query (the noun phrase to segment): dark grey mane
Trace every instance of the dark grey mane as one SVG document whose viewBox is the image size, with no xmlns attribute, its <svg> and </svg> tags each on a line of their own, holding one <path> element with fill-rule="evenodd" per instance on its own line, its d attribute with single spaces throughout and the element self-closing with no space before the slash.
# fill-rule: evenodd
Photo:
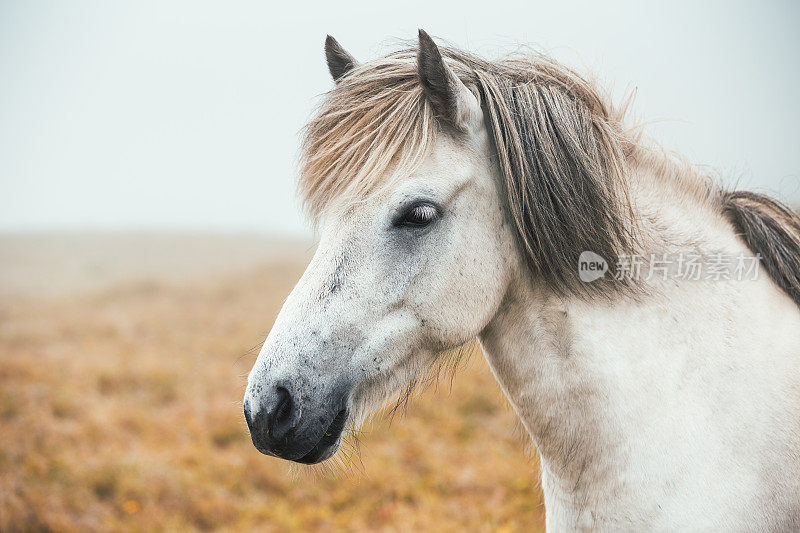
<svg viewBox="0 0 800 533">
<path fill-rule="evenodd" d="M 622 282 L 613 282 L 610 275 L 605 283 L 582 283 L 578 276 L 578 258 L 583 251 L 591 251 L 603 257 L 613 270 L 619 254 L 632 252 L 634 245 L 631 210 L 624 182 L 625 148 L 629 142 L 623 134 L 618 116 L 588 82 L 572 71 L 542 56 L 487 62 L 453 49 L 444 49 L 443 54 L 452 60 L 455 71 L 478 90 L 487 113 L 513 220 L 518 238 L 530 266 L 555 291 L 564 294 L 579 293 L 589 295 L 608 291 L 610 282 L 618 288 L 627 286 Z"/>
<path fill-rule="evenodd" d="M 760 255 L 762 265 L 775 282 L 800 306 L 800 216 L 781 203 L 767 196 L 747 191 L 729 191 L 722 194 L 722 209 L 749 248 Z"/>
</svg>

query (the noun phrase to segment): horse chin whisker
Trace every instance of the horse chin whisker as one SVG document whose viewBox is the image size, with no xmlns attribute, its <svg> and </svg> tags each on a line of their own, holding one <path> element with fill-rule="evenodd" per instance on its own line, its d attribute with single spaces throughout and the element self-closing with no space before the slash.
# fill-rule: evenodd
<svg viewBox="0 0 800 533">
<path fill-rule="evenodd" d="M 390 426 L 398 414 L 405 415 L 412 397 L 423 392 L 429 385 L 437 386 L 444 375 L 447 379 L 451 390 L 456 372 L 475 350 L 475 344 L 473 340 L 455 348 L 440 352 L 429 362 L 415 361 L 386 377 L 384 387 L 379 387 L 372 383 L 356 402 L 350 420 L 343 430 L 339 448 L 334 455 L 320 463 L 312 465 L 291 464 L 289 470 L 291 477 L 295 479 L 308 478 L 341 478 L 354 474 L 363 475 L 365 468 L 361 455 L 362 443 L 361 436 L 367 433 L 363 428 L 378 416 L 385 416 Z M 392 381 L 396 387 L 402 381 L 407 382 L 399 387 L 392 395 Z M 375 409 L 369 406 L 381 406 Z M 412 379 L 408 376 L 419 376 Z"/>
<path fill-rule="evenodd" d="M 234 364 L 238 364 L 240 361 L 246 357 L 251 357 L 255 354 L 257 356 L 266 339 L 266 335 L 264 335 L 262 339 L 256 344 L 236 358 Z"/>
<path fill-rule="evenodd" d="M 476 344 L 473 338 L 465 343 L 454 348 L 440 351 L 426 360 L 411 359 L 385 376 L 382 383 L 373 382 L 365 386 L 360 395 L 353 417 L 355 427 L 360 427 L 377 415 L 385 416 L 391 425 L 398 413 L 405 415 L 412 397 L 423 392 L 432 384 L 436 388 L 444 375 L 447 379 L 451 391 L 456 373 L 461 366 L 476 350 Z"/>
</svg>

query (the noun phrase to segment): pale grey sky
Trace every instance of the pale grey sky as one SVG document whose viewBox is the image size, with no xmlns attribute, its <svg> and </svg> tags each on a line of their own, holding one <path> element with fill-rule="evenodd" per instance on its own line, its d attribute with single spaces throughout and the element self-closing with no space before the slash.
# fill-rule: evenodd
<svg viewBox="0 0 800 533">
<path fill-rule="evenodd" d="M 648 130 L 668 147 L 684 152 L 694 161 L 715 167 L 731 182 L 776 194 L 787 202 L 800 203 L 800 2 L 673 2 L 647 6 L 645 2 L 404 1 L 382 4 L 374 1 L 313 3 L 7 1 L 0 1 L 0 230 L 99 229 L 145 229 L 262 230 L 277 233 L 308 233 L 298 212 L 293 185 L 298 133 L 321 94 L 331 86 L 321 50 L 326 33 L 331 33 L 359 59 L 369 59 L 397 45 L 393 38 L 414 39 L 419 26 L 450 43 L 493 58 L 522 44 L 532 44 L 585 71 L 589 69 L 619 94 L 629 87 L 639 87 L 635 110 L 642 118 L 659 121 Z"/>
</svg>

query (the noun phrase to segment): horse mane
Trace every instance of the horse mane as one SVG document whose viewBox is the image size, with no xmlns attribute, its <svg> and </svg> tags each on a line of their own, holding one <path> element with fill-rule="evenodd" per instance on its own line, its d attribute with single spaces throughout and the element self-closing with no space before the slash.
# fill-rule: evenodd
<svg viewBox="0 0 800 533">
<path fill-rule="evenodd" d="M 622 127 L 622 117 L 592 85 L 576 73 L 542 55 L 485 64 L 474 72 L 487 113 L 514 226 L 530 267 L 556 292 L 562 294 L 608 294 L 606 280 L 615 288 L 625 287 L 629 279 L 602 278 L 596 283 L 583 283 L 577 275 L 579 256 L 586 250 L 605 258 L 613 274 L 620 253 L 632 253 L 634 249 L 633 216 L 625 181 L 626 153 L 635 144 Z"/>
<path fill-rule="evenodd" d="M 775 282 L 800 306 L 800 216 L 789 208 L 776 200 L 764 195 L 747 191 L 726 191 L 721 194 L 721 209 L 750 249 L 761 256 L 762 265 Z"/>
<path fill-rule="evenodd" d="M 608 295 L 610 290 L 629 289 L 631 280 L 617 281 L 610 276 L 585 284 L 577 277 L 578 258 L 583 251 L 592 251 L 606 260 L 612 273 L 620 255 L 635 253 L 638 244 L 636 224 L 624 174 L 634 165 L 643 164 L 672 181 L 681 192 L 724 211 L 753 251 L 763 254 L 768 272 L 800 304 L 800 223 L 793 213 L 770 198 L 744 193 L 724 193 L 704 179 L 689 165 L 678 164 L 663 152 L 643 143 L 635 128 L 624 128 L 625 106 L 617 108 L 591 83 L 567 67 L 537 53 L 489 62 L 455 48 L 438 48 L 449 67 L 478 96 L 485 111 L 518 241 L 530 267 L 556 294 Z M 334 204 L 339 206 L 360 200 L 380 186 L 410 174 L 425 157 L 441 124 L 419 81 L 416 48 L 409 48 L 357 66 L 337 81 L 305 129 L 298 186 L 303 205 L 316 223 Z M 722 195 L 722 205 L 712 203 Z"/>
<path fill-rule="evenodd" d="M 301 148 L 301 165 L 298 184 L 303 206 L 316 223 L 330 208 L 334 201 L 343 199 L 354 201 L 362 198 L 380 184 L 392 182 L 394 178 L 409 174 L 420 163 L 431 146 L 437 126 L 432 108 L 425 98 L 416 73 L 415 52 L 405 51 L 358 66 L 339 80 L 335 88 L 329 92 L 304 131 L 304 139 Z"/>
</svg>

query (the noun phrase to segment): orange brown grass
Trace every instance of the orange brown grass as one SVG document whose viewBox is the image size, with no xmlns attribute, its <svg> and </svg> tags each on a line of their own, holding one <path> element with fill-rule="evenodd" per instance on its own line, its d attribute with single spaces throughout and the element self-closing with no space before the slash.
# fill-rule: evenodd
<svg viewBox="0 0 800 533">
<path fill-rule="evenodd" d="M 68 299 L 4 304 L 0 313 L 0 531 L 149 531 L 153 530 L 366 531 L 424 530 L 429 531 L 530 531 L 544 528 L 537 465 L 524 453 L 524 442 L 513 431 L 516 419 L 480 357 L 471 357 L 452 382 L 442 381 L 390 419 L 379 417 L 361 436 L 361 464 L 353 472 L 318 475 L 292 475 L 288 463 L 261 455 L 251 445 L 240 409 L 246 375 L 278 309 L 304 267 L 306 257 L 272 263 L 247 275 L 176 287 L 147 281 Z"/>
</svg>

